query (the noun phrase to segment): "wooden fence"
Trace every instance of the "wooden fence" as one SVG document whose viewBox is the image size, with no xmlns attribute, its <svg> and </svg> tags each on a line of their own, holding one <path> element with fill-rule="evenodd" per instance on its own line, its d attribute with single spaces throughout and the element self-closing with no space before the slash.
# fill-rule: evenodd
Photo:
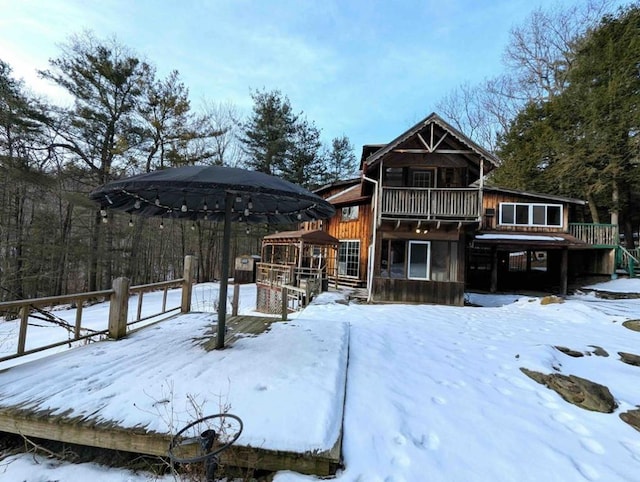
<svg viewBox="0 0 640 482">
<path fill-rule="evenodd" d="M 459 220 L 480 219 L 480 190 L 471 188 L 463 189 L 413 188 L 394 188 L 384 187 L 382 191 L 382 199 L 381 216 L 386 217 L 407 217 L 426 220 Z"/>
<path fill-rule="evenodd" d="M 576 238 L 588 244 L 596 246 L 617 246 L 619 243 L 619 239 L 618 226 L 614 224 L 577 223 L 576 223 L 569 223 L 569 233 Z"/>
<path fill-rule="evenodd" d="M 119 339 L 125 336 L 132 326 L 146 320 L 179 310 L 183 313 L 189 312 L 191 307 L 191 295 L 193 280 L 193 256 L 186 256 L 185 261 L 183 278 L 176 279 L 163 282 L 130 287 L 128 278 L 118 278 L 113 281 L 113 289 L 51 297 L 21 300 L 0 303 L 0 317 L 5 313 L 18 311 L 20 320 L 17 349 L 15 354 L 0 357 L 0 362 L 27 355 L 75 342 L 96 337 L 107 336 L 114 339 Z M 65 327 L 74 333 L 66 340 L 26 349 L 26 342 L 28 333 L 29 317 L 34 311 L 41 311 L 43 307 L 48 307 L 67 303 L 76 304 L 75 325 Z M 83 307 L 86 302 L 109 298 L 109 315 L 107 328 L 100 330 L 89 329 L 82 326 Z M 163 299 L 161 311 L 142 317 L 143 296 L 146 292 L 163 290 Z M 181 305 L 174 307 L 167 308 L 167 293 L 168 289 L 182 286 Z M 132 321 L 128 321 L 129 297 L 137 294 L 138 299 L 136 316 Z"/>
</svg>

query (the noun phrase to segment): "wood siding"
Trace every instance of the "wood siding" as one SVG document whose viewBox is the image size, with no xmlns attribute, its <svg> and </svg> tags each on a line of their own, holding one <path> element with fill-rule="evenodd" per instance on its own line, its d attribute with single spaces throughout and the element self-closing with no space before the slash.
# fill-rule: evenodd
<svg viewBox="0 0 640 482">
<path fill-rule="evenodd" d="M 569 208 L 568 203 L 550 200 L 545 202 L 543 199 L 532 198 L 506 193 L 485 192 L 483 193 L 482 212 L 482 230 L 489 230 L 528 232 L 544 233 L 563 232 L 568 232 L 569 216 Z M 559 227 L 527 226 L 519 225 L 499 225 L 500 209 L 500 203 L 512 203 L 559 204 L 563 206 L 563 225 Z M 488 216 L 486 210 L 494 210 L 494 216 Z"/>
<path fill-rule="evenodd" d="M 464 302 L 464 282 L 442 282 L 415 280 L 384 278 L 375 277 L 373 280 L 373 297 L 374 301 L 408 302 L 415 303 L 427 303 L 463 306 Z"/>
<path fill-rule="evenodd" d="M 356 220 L 342 221 L 342 215 L 340 206 L 336 210 L 336 215 L 325 222 L 327 227 L 327 233 L 341 241 L 346 240 L 360 240 L 360 254 L 359 273 L 358 280 L 362 282 L 366 282 L 367 276 L 367 265 L 368 251 L 371 240 L 371 231 L 373 223 L 373 214 L 371 204 L 363 204 L 359 206 L 358 218 Z M 330 272 L 336 267 L 329 266 Z"/>
</svg>

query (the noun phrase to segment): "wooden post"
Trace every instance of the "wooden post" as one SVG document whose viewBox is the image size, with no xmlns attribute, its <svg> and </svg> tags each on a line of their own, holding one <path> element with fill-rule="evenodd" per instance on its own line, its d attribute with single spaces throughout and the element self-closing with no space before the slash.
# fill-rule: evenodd
<svg viewBox="0 0 640 482">
<path fill-rule="evenodd" d="M 286 287 L 282 287 L 281 293 L 282 299 L 282 321 L 287 321 L 288 309 L 288 290 Z"/>
<path fill-rule="evenodd" d="M 20 317 L 21 321 L 20 326 L 18 342 L 17 353 L 19 355 L 24 354 L 25 350 L 26 342 L 27 329 L 28 325 L 29 307 L 27 306 L 22 306 L 20 309 Z"/>
<path fill-rule="evenodd" d="M 184 263 L 184 272 L 183 277 L 184 279 L 182 289 L 181 309 L 181 313 L 186 313 L 190 312 L 191 304 L 192 293 L 193 277 L 193 264 L 194 256 L 190 255 L 186 255 Z"/>
<path fill-rule="evenodd" d="M 240 287 L 239 283 L 234 283 L 234 287 L 232 303 L 232 316 L 238 316 L 239 298 Z"/>
<path fill-rule="evenodd" d="M 498 282 L 498 255 L 496 247 L 492 247 L 491 252 L 491 269 L 490 292 L 494 294 L 497 290 Z"/>
<path fill-rule="evenodd" d="M 110 298 L 109 321 L 109 337 L 117 340 L 126 336 L 128 310 L 129 292 L 130 280 L 121 276 L 113 281 L 113 293 Z"/>
<path fill-rule="evenodd" d="M 82 301 L 81 299 L 76 301 L 76 314 L 75 323 L 74 336 L 76 340 L 80 337 L 81 333 L 81 323 L 83 307 L 83 299 Z"/>
<path fill-rule="evenodd" d="M 560 290 L 562 295 L 566 295 L 568 292 L 568 248 L 563 248 L 561 253 L 560 280 Z"/>
</svg>

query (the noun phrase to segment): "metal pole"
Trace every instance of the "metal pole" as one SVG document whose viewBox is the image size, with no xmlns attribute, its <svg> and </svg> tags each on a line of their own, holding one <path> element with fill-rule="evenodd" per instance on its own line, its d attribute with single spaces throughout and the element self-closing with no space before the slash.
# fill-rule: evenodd
<svg viewBox="0 0 640 482">
<path fill-rule="evenodd" d="M 227 192 L 225 198 L 225 215 L 223 235 L 222 260 L 219 298 L 216 349 L 220 349 L 224 348 L 224 341 L 226 330 L 226 315 L 227 297 L 228 277 L 230 257 L 231 217 L 231 212 L 234 200 L 234 194 Z"/>
</svg>

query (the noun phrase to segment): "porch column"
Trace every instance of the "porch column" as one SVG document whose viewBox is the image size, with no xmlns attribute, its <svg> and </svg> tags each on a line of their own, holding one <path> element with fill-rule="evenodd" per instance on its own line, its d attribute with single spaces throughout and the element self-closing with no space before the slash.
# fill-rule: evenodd
<svg viewBox="0 0 640 482">
<path fill-rule="evenodd" d="M 497 290 L 498 280 L 498 262 L 497 249 L 495 246 L 491 248 L 491 269 L 490 292 L 494 294 Z"/>
<path fill-rule="evenodd" d="M 568 248 L 562 248 L 561 253 L 560 279 L 560 291 L 562 295 L 566 295 L 568 292 Z"/>
</svg>

